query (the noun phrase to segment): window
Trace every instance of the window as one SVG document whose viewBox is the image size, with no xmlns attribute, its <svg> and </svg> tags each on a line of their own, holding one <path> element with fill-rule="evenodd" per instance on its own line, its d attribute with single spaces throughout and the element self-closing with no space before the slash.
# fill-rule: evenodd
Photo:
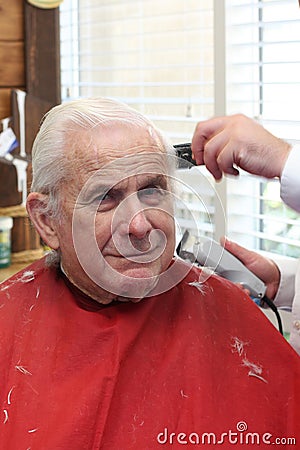
<svg viewBox="0 0 300 450">
<path fill-rule="evenodd" d="M 240 112 L 259 119 L 274 134 L 290 140 L 300 140 L 300 120 L 293 99 L 300 98 L 300 70 L 298 49 L 300 41 L 300 11 L 297 0 L 165 0 L 64 0 L 61 6 L 61 60 L 62 96 L 64 100 L 80 96 L 98 95 L 118 98 L 145 113 L 176 143 L 190 140 L 197 122 L 217 114 Z M 228 179 L 220 184 L 215 185 L 205 168 L 179 172 L 181 193 L 178 203 L 178 220 L 182 227 L 194 228 L 195 223 L 201 232 L 216 238 L 225 233 L 247 247 L 300 257 L 300 223 L 297 214 L 285 207 L 279 199 L 279 184 L 275 181 L 267 182 L 244 174 L 237 180 Z"/>
<path fill-rule="evenodd" d="M 300 9 L 297 1 L 287 0 L 283 1 L 261 0 L 252 1 L 226 0 L 227 72 L 227 113 L 242 112 L 260 120 L 263 125 L 276 135 L 293 142 L 300 139 L 300 118 L 295 98 L 300 98 L 300 58 L 299 54 L 300 34 Z M 299 215 L 281 203 L 279 192 L 279 183 L 275 181 L 266 182 L 244 174 L 241 181 L 227 179 L 228 215 L 228 231 L 232 238 L 250 247 L 267 251 L 296 257 L 300 256 L 300 229 Z"/>
</svg>

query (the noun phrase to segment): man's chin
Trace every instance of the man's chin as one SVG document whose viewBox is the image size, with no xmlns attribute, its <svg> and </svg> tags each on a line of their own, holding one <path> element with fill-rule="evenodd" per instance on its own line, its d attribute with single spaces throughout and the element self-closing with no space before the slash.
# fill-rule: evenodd
<svg viewBox="0 0 300 450">
<path fill-rule="evenodd" d="M 120 274 L 119 297 L 123 297 L 128 298 L 128 300 L 140 299 L 144 297 L 149 294 L 156 285 L 159 279 L 159 275 L 149 268 L 143 267 L 128 269 Z"/>
<path fill-rule="evenodd" d="M 130 301 L 143 298 L 148 295 L 154 289 L 158 282 L 160 277 L 161 268 L 161 264 L 128 264 L 124 267 L 115 265 L 111 265 L 110 267 L 98 268 L 96 264 L 89 263 L 88 271 L 85 272 L 91 281 L 108 294 L 109 298 L 126 298 Z"/>
<path fill-rule="evenodd" d="M 139 265 L 139 267 L 129 268 L 123 271 L 118 272 L 122 275 L 122 276 L 131 279 L 153 279 L 158 277 L 159 273 L 152 268 L 146 267 L 148 266 Z"/>
</svg>

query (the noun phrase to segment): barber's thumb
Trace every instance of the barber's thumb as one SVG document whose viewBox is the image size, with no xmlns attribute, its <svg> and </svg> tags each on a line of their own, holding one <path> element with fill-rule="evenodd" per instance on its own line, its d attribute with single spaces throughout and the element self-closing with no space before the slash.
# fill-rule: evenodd
<svg viewBox="0 0 300 450">
<path fill-rule="evenodd" d="M 228 239 L 227 237 L 223 236 L 220 240 L 221 245 L 228 251 L 237 258 L 244 264 L 246 265 L 250 262 L 251 258 L 251 251 Z"/>
</svg>

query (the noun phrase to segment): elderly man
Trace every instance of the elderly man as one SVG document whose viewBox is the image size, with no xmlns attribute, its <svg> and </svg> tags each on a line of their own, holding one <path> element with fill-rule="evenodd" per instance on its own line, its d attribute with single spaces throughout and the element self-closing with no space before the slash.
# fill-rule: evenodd
<svg viewBox="0 0 300 450">
<path fill-rule="evenodd" d="M 74 450 L 155 449 L 165 445 L 180 449 L 184 445 L 237 444 L 239 449 L 250 445 L 256 448 L 286 439 L 299 440 L 300 362 L 298 356 L 246 295 L 236 286 L 216 276 L 207 277 L 198 269 L 174 257 L 173 183 L 174 179 L 172 147 L 150 121 L 125 105 L 108 99 L 83 99 L 55 107 L 47 114 L 35 141 L 33 151 L 33 186 L 27 204 L 30 216 L 41 237 L 54 251 L 54 255 L 35 263 L 1 285 L 0 341 L 2 422 L 0 426 L 0 440 L 2 448 L 13 450 L 26 449 L 70 449 Z"/>
</svg>

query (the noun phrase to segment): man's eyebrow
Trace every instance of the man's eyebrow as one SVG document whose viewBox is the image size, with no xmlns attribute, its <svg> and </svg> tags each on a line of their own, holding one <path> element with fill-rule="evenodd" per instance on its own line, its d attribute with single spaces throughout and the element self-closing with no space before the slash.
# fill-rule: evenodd
<svg viewBox="0 0 300 450">
<path fill-rule="evenodd" d="M 119 183 L 114 184 L 110 184 L 105 181 L 101 182 L 101 180 L 100 181 L 88 187 L 80 194 L 80 203 L 86 204 L 96 199 L 96 198 L 109 192 L 116 194 L 123 192 L 125 188 L 122 184 L 120 187 Z M 166 175 L 160 174 L 149 174 L 147 175 L 139 174 L 137 178 L 137 191 L 145 188 L 148 186 L 159 186 L 164 189 L 167 189 L 168 184 Z"/>
<path fill-rule="evenodd" d="M 86 204 L 94 200 L 98 197 L 107 193 L 110 191 L 114 191 L 116 189 L 110 185 L 106 183 L 105 184 L 97 183 L 96 185 L 90 186 L 82 192 L 81 193 L 78 200 L 82 203 Z"/>
<path fill-rule="evenodd" d="M 165 175 L 161 174 L 157 175 L 158 174 L 153 174 L 152 176 L 151 174 L 146 176 L 143 179 L 138 181 L 138 183 L 139 189 L 140 189 L 149 185 L 158 185 L 162 187 L 162 188 L 166 188 L 167 186 L 167 178 Z"/>
<path fill-rule="evenodd" d="M 110 190 L 114 187 L 107 183 L 98 183 L 94 185 L 87 188 L 85 192 L 86 192 L 87 195 L 97 195 L 97 193 L 102 193 L 106 192 Z"/>
</svg>

